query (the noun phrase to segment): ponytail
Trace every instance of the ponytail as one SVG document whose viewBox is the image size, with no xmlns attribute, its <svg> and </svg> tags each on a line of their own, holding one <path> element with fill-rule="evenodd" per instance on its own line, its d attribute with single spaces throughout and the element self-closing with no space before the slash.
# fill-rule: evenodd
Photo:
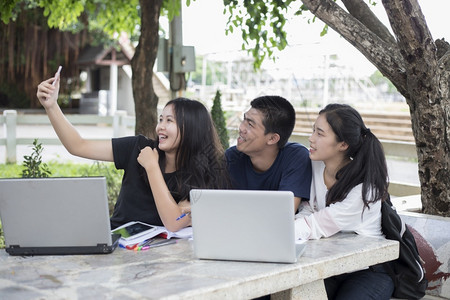
<svg viewBox="0 0 450 300">
<path fill-rule="evenodd" d="M 350 158 L 350 162 L 340 169 L 336 175 L 336 182 L 330 189 L 327 194 L 326 205 L 344 200 L 350 191 L 356 186 L 362 183 L 362 197 L 365 207 L 369 207 L 369 204 L 387 198 L 388 182 L 388 178 L 386 162 L 384 152 L 381 143 L 375 135 L 365 125 L 359 113 L 354 109 L 348 105 L 336 104 L 330 104 L 323 109 L 320 114 L 325 113 L 327 121 L 336 135 L 338 142 L 344 141 L 348 146 L 345 154 Z"/>
</svg>

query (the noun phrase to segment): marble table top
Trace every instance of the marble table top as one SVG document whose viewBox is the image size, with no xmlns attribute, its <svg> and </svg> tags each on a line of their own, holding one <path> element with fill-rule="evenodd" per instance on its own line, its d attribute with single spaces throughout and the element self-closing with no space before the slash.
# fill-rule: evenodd
<svg viewBox="0 0 450 300">
<path fill-rule="evenodd" d="M 27 257 L 9 256 L 4 250 L 0 250 L 0 299 L 166 299 L 248 299 L 289 289 L 338 274 L 355 271 L 381 262 L 392 260 L 398 257 L 398 242 L 388 240 L 341 233 L 329 238 L 307 242 L 306 250 L 296 264 L 285 264 L 225 261 L 201 260 L 194 258 L 192 241 L 180 240 L 175 244 L 138 252 L 117 248 L 112 254 L 60 256 L 31 256 Z"/>
</svg>

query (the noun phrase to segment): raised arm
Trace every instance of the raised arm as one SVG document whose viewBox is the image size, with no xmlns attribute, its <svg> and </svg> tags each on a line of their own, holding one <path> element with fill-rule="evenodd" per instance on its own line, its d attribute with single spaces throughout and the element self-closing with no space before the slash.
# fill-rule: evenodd
<svg viewBox="0 0 450 300">
<path fill-rule="evenodd" d="M 158 154 L 157 149 L 152 149 L 149 147 L 144 147 L 138 157 L 138 162 L 145 168 L 152 192 L 159 215 L 166 229 L 173 231 L 177 231 L 192 224 L 190 216 L 187 216 L 178 220 L 177 219 L 181 214 L 190 212 L 190 201 L 184 200 L 177 204 L 170 193 L 166 183 L 164 180 L 161 170 L 158 163 Z"/>
<path fill-rule="evenodd" d="M 112 141 L 94 141 L 83 139 L 78 132 L 67 119 L 62 112 L 57 102 L 60 82 L 59 75 L 42 82 L 38 85 L 37 96 L 40 102 L 43 106 L 58 137 L 66 149 L 73 155 L 90 159 L 106 161 L 113 161 Z M 56 84 L 52 85 L 53 81 Z"/>
</svg>

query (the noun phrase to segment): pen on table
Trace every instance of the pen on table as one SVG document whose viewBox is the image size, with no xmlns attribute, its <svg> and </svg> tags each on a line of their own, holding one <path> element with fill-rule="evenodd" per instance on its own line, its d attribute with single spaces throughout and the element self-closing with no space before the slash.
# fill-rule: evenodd
<svg viewBox="0 0 450 300">
<path fill-rule="evenodd" d="M 138 244 L 138 246 L 134 248 L 135 251 L 139 251 L 140 250 L 144 247 L 150 245 L 155 239 L 153 238 L 149 238 L 151 239 L 148 239 Z"/>
<path fill-rule="evenodd" d="M 153 238 L 149 238 L 151 239 L 148 239 L 140 243 L 139 246 L 145 246 L 151 243 L 156 239 Z"/>
<path fill-rule="evenodd" d="M 186 216 L 191 214 L 190 210 L 189 212 L 184 213 L 179 216 L 176 220 L 177 221 L 181 219 Z"/>
<path fill-rule="evenodd" d="M 125 249 L 131 250 L 135 249 L 138 245 L 139 244 L 134 244 L 125 246 L 127 248 Z"/>
<path fill-rule="evenodd" d="M 145 246 L 140 249 L 141 251 L 146 250 L 150 248 L 152 248 L 167 245 L 177 243 L 177 240 L 171 239 L 172 240 L 167 240 L 155 243 L 154 243 L 150 245 Z"/>
</svg>

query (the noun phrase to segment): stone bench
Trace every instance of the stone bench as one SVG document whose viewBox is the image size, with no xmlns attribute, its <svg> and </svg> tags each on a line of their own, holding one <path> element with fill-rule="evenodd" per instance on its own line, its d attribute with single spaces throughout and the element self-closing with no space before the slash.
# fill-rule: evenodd
<svg viewBox="0 0 450 300">
<path fill-rule="evenodd" d="M 443 217 L 407 211 L 402 211 L 393 203 L 396 206 L 400 216 L 409 227 L 415 238 L 421 258 L 424 260 L 424 265 L 426 273 L 426 277 L 429 282 L 426 294 L 432 296 L 448 299 L 450 299 L 450 218 Z M 394 200 L 398 203 L 405 202 L 400 197 Z"/>
</svg>

